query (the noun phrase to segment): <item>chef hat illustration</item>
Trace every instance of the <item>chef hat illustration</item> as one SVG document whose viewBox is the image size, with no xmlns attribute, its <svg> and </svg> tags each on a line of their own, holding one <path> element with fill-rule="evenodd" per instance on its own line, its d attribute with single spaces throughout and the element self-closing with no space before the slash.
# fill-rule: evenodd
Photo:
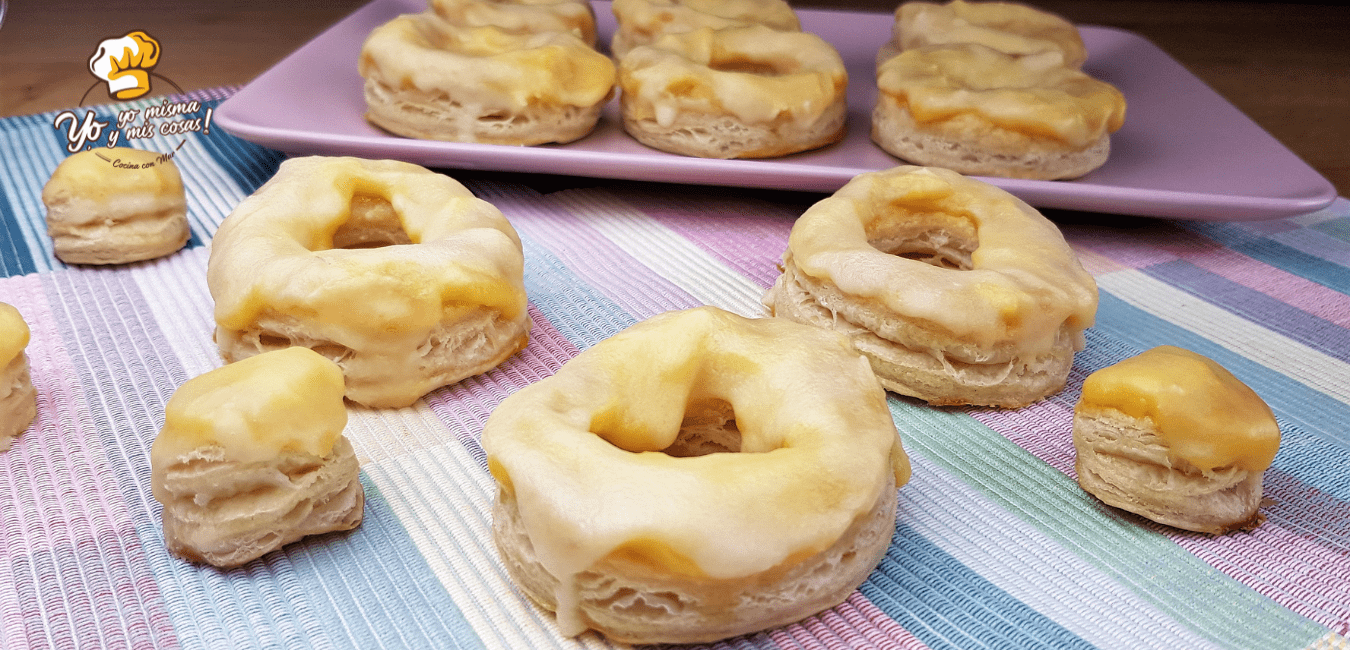
<svg viewBox="0 0 1350 650">
<path fill-rule="evenodd" d="M 107 82 L 110 95 L 117 99 L 126 100 L 140 97 L 150 92 L 150 72 L 157 63 L 160 53 L 160 43 L 144 31 L 134 31 L 124 36 L 102 41 L 89 62 L 90 71 L 97 77 Z"/>
</svg>

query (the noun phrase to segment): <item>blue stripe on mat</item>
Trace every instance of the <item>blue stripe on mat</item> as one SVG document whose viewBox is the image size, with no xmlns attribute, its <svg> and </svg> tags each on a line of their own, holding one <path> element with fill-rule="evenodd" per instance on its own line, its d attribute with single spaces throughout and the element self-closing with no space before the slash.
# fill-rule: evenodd
<svg viewBox="0 0 1350 650">
<path fill-rule="evenodd" d="M 1254 323 L 1267 324 L 1271 330 L 1338 360 L 1350 362 L 1350 331 L 1331 322 L 1308 313 L 1280 300 L 1200 268 L 1188 262 L 1178 260 L 1145 267 L 1142 271 L 1166 284 L 1182 290 Z"/>
<path fill-rule="evenodd" d="M 1082 491 L 1075 481 L 963 412 L 921 407 L 892 397 L 891 409 L 909 452 L 935 464 L 1067 549 L 1162 613 L 1198 635 L 1226 647 L 1301 648 L 1325 633 L 1325 629 L 1218 571 L 1165 536 L 1121 519 Z M 957 614 L 935 608 L 931 614 L 944 621 Z M 1196 602 L 1196 593 L 1209 593 L 1210 601 Z M 906 627 L 916 635 L 920 632 L 906 622 Z M 987 606 L 983 603 L 975 603 L 976 611 Z M 968 647 L 955 640 L 954 647 Z M 937 625 L 925 619 L 922 625 Z"/>
<path fill-rule="evenodd" d="M 560 260 L 545 248 L 526 235 L 520 234 L 524 251 L 525 267 L 525 287 L 530 300 L 549 320 L 558 331 L 580 350 L 586 349 L 616 332 L 633 324 L 638 319 L 577 276 Z"/>
<path fill-rule="evenodd" d="M 226 133 L 223 129 L 213 128 L 210 134 L 194 134 L 196 143 L 204 147 L 214 161 L 229 174 L 246 196 L 254 191 L 273 176 L 286 156 L 281 152 L 259 146 Z"/>
<path fill-rule="evenodd" d="M 41 192 L 51 172 L 66 154 L 63 143 L 58 143 L 46 137 L 34 134 L 38 131 L 51 131 L 51 114 L 14 117 L 0 120 L 0 159 L 4 159 L 5 173 L 0 176 L 0 188 L 4 188 L 10 211 L 4 218 L 13 219 L 7 225 L 18 240 L 23 241 L 28 252 L 27 259 L 11 260 L 20 266 L 31 265 L 38 273 L 62 266 L 51 253 L 51 240 L 47 235 L 45 223 L 45 208 L 41 200 Z"/>
<path fill-rule="evenodd" d="M 900 524 L 884 559 L 859 589 L 871 602 L 931 648 L 959 650 L 984 647 L 1088 649 L 1093 646 L 992 584 L 906 525 Z"/>
<path fill-rule="evenodd" d="M 1231 249 L 1269 265 L 1343 293 L 1350 294 L 1350 268 L 1325 260 L 1270 239 L 1256 235 L 1235 224 L 1210 222 L 1177 222 L 1181 225 Z"/>
<path fill-rule="evenodd" d="M 37 268 L 33 261 L 32 253 L 25 240 L 23 232 L 19 227 L 15 211 L 7 194 L 0 187 L 0 277 L 11 277 L 36 272 Z"/>
<path fill-rule="evenodd" d="M 287 568 L 278 567 L 273 577 L 282 578 L 294 573 L 321 623 L 318 629 L 347 631 L 353 647 L 362 650 L 377 648 L 408 648 L 481 650 L 484 646 L 432 570 L 373 481 L 363 471 L 361 478 L 366 497 L 364 523 L 354 531 L 311 538 L 286 548 L 284 554 L 292 564 Z"/>
</svg>

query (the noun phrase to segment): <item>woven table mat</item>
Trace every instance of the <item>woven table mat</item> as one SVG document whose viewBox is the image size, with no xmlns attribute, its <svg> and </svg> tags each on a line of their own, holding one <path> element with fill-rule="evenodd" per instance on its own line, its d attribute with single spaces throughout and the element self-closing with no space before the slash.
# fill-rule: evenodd
<svg viewBox="0 0 1350 650">
<path fill-rule="evenodd" d="M 164 404 L 179 384 L 222 363 L 212 340 L 212 305 L 204 280 L 211 233 L 235 205 L 273 175 L 284 155 L 243 142 L 218 129 L 130 143 L 174 154 L 187 188 L 192 237 L 186 249 L 155 261 L 102 268 L 65 266 L 53 257 L 39 193 L 68 145 L 50 113 L 0 119 L 0 300 L 18 307 L 33 331 L 27 350 L 38 395 L 37 420 L 0 458 L 0 648 L 593 648 L 613 645 L 594 633 L 559 637 L 551 615 L 531 605 L 509 581 L 491 544 L 490 507 L 495 490 L 477 439 L 486 418 L 506 394 L 550 374 L 573 355 L 633 323 L 663 311 L 709 304 L 748 316 L 765 316 L 760 297 L 775 278 L 793 220 L 808 206 L 799 195 L 605 181 L 551 193 L 481 175 L 466 185 L 502 210 L 521 235 L 533 327 L 529 347 L 494 370 L 433 392 L 408 409 L 351 408 L 347 434 L 357 450 L 367 499 L 365 522 L 355 531 L 311 537 L 231 571 L 194 565 L 167 555 L 150 486 L 149 448 L 162 424 Z M 1236 223 L 1064 218 L 1061 227 L 1101 289 L 1100 312 L 1063 392 L 1024 409 L 933 408 L 892 396 L 890 406 L 914 466 L 913 480 L 899 490 L 899 516 L 891 548 L 880 566 L 844 604 L 793 625 L 712 645 L 724 648 L 1345 648 L 1350 615 L 1350 202 L 1342 198 L 1323 211 L 1295 218 Z M 1216 537 L 1177 531 L 1104 506 L 1077 488 L 1070 416 L 1086 374 L 1162 343 L 1188 348 L 1216 360 L 1257 391 L 1277 414 L 1284 441 L 1265 482 L 1267 522 L 1253 531 Z M 210 109 L 233 91 L 219 89 L 188 96 Z M 94 107 L 101 120 L 146 103 Z"/>
</svg>

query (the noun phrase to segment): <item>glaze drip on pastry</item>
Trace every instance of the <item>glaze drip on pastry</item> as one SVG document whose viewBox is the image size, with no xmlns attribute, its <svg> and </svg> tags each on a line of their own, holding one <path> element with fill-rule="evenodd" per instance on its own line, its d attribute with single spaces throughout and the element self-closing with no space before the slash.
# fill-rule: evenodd
<svg viewBox="0 0 1350 650">
<path fill-rule="evenodd" d="M 1171 457 L 1194 466 L 1203 472 L 1234 466 L 1259 473 L 1269 467 L 1280 445 L 1280 432 L 1269 406 L 1249 387 L 1211 359 L 1176 346 L 1160 346 L 1091 374 L 1084 382 L 1080 407 L 1114 409 L 1133 418 L 1152 420 Z"/>
<path fill-rule="evenodd" d="M 216 341 L 227 361 L 293 345 L 313 348 L 339 364 L 346 373 L 348 398 L 370 406 L 405 406 L 435 388 L 490 369 L 526 345 L 528 326 L 520 239 L 500 211 L 448 177 L 408 163 L 347 158 L 306 157 L 285 161 L 275 177 L 237 207 L 217 229 L 207 270 L 207 284 L 215 301 Z"/>
<path fill-rule="evenodd" d="M 1063 387 L 1075 351 L 1083 347 L 1083 330 L 1093 324 L 1097 303 L 1097 287 L 1055 225 L 1032 208 L 1001 189 L 944 169 L 907 166 L 859 175 L 834 194 L 809 208 L 794 224 L 784 258 L 784 272 L 764 297 L 773 314 L 845 332 L 869 358 L 883 383 L 890 390 L 938 404 L 976 404 L 1010 407 L 1024 406 Z"/>
<path fill-rule="evenodd" d="M 638 642 L 688 642 L 717 639 L 789 622 L 838 603 L 868 574 L 889 542 L 894 516 L 894 487 L 907 481 L 910 470 L 881 389 L 864 360 L 837 334 L 778 319 L 747 319 L 708 307 L 656 316 L 583 351 L 551 377 L 520 390 L 495 409 L 482 434 L 490 468 L 500 487 L 496 520 L 498 544 L 515 579 L 535 599 L 556 612 L 565 635 L 596 627 L 611 637 Z M 627 608 L 613 604 L 606 584 L 628 585 L 642 594 Z M 674 445 L 722 452 L 665 452 Z M 848 553 L 861 534 L 867 549 Z"/>
</svg>

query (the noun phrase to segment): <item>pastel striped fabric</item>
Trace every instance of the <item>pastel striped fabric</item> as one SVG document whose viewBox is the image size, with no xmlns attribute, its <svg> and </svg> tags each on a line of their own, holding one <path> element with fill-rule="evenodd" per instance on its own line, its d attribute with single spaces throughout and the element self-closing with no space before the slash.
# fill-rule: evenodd
<svg viewBox="0 0 1350 650">
<path fill-rule="evenodd" d="M 612 182 L 548 193 L 499 180 L 471 180 L 471 189 L 503 210 L 522 236 L 533 325 L 529 347 L 497 369 L 431 393 L 412 407 L 390 410 L 352 408 L 347 434 L 357 448 L 367 500 L 366 521 L 355 531 L 310 538 L 231 571 L 188 564 L 166 554 L 147 453 L 162 423 L 164 403 L 179 384 L 222 363 L 212 343 L 212 305 L 204 277 L 211 233 L 233 206 L 273 174 L 283 156 L 213 131 L 137 142 L 136 146 L 173 148 L 187 183 L 193 236 L 187 249 L 158 261 L 108 268 L 68 268 L 52 256 L 39 194 L 64 153 L 65 140 L 45 114 L 0 119 L 0 300 L 17 306 L 33 329 L 28 355 L 39 398 L 37 419 L 0 461 L 0 648 L 432 648 L 436 649 L 601 648 L 613 645 L 591 632 L 573 639 L 558 636 L 552 616 L 528 603 L 507 579 L 491 542 L 490 507 L 495 489 L 477 440 L 486 417 L 506 395 L 555 371 L 578 351 L 661 311 L 710 304 L 749 316 L 765 315 L 759 298 L 774 279 L 789 230 L 811 196 Z M 793 625 L 713 645 L 735 649 L 944 648 L 1345 648 L 1350 620 L 1350 203 L 1342 198 L 1326 210 L 1298 218 L 1252 223 L 1191 223 L 1061 214 L 1064 232 L 1101 287 L 1101 309 L 1064 392 L 1024 409 L 931 408 L 893 397 L 890 406 L 914 464 L 913 480 L 899 490 L 899 516 L 891 549 L 867 582 L 842 605 Z M 1187 347 L 1217 360 L 1267 399 L 1281 424 L 1284 444 L 1266 478 L 1267 523 L 1252 532 L 1216 537 L 1178 532 L 1103 506 L 1076 487 L 1070 415 L 1086 374 L 1161 343 Z M 193 96 L 209 108 L 229 94 L 227 89 Z M 105 119 L 131 104 L 97 108 Z"/>
</svg>

